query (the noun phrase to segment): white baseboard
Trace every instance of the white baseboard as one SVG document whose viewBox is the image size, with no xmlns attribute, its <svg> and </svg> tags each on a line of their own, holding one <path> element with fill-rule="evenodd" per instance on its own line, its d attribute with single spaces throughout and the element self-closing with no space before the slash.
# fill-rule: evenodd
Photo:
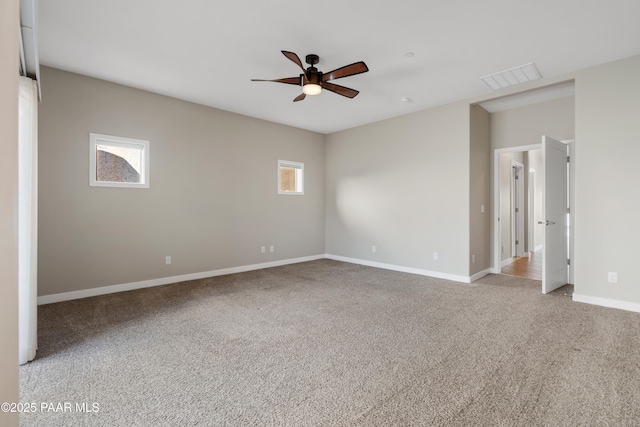
<svg viewBox="0 0 640 427">
<path fill-rule="evenodd" d="M 537 252 L 543 249 L 543 245 L 537 245 L 539 246 L 535 246 L 534 251 L 535 252 Z"/>
<path fill-rule="evenodd" d="M 511 257 L 505 260 L 501 261 L 501 268 L 505 267 L 513 263 L 513 257 Z"/>
<path fill-rule="evenodd" d="M 145 288 L 205 278 L 238 273 L 286 265 L 316 260 L 325 258 L 324 254 L 317 255 L 276 261 L 235 267 L 203 272 L 148 280 L 123 284 L 114 285 L 69 292 L 40 296 L 37 300 L 38 305 L 41 305 L 108 294 Z"/>
<path fill-rule="evenodd" d="M 582 295 L 574 293 L 572 297 L 573 301 L 613 308 L 629 311 L 636 312 L 640 312 L 640 304 L 624 301 L 605 298 Z"/>
<path fill-rule="evenodd" d="M 317 255 L 256 264 L 188 274 L 114 285 L 41 296 L 37 300 L 38 305 L 41 305 L 102 295 L 164 285 L 187 281 L 256 270 L 316 260 L 325 258 L 339 261 L 408 273 L 449 280 L 464 283 L 471 283 L 493 272 L 492 269 L 487 269 L 471 276 L 463 276 L 415 268 L 327 254 Z"/>
<path fill-rule="evenodd" d="M 339 261 L 356 264 L 379 268 L 396 271 L 444 279 L 458 282 L 467 283 L 472 282 L 471 277 L 455 275 L 421 269 L 377 262 L 373 261 L 352 258 L 329 254 L 326 254 L 326 258 Z"/>
<path fill-rule="evenodd" d="M 491 274 L 493 269 L 489 268 L 470 276 L 470 282 L 474 282 L 489 274 Z"/>
</svg>

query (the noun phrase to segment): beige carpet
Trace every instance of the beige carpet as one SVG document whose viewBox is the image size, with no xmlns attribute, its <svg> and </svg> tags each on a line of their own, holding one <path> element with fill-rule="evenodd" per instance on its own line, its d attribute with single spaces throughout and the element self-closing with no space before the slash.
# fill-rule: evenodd
<svg viewBox="0 0 640 427">
<path fill-rule="evenodd" d="M 396 426 L 400 425 L 563 426 L 640 426 L 640 314 L 571 302 L 568 286 L 547 296 L 540 294 L 540 282 L 493 274 L 470 285 L 327 260 L 318 261 L 49 305 L 40 307 L 39 351 L 36 360 L 21 369 L 21 401 L 37 403 L 38 411 L 21 415 L 21 426 L 254 426 L 271 425 L 302 426 Z M 71 403 L 72 411 L 58 412 L 40 410 L 42 403 Z M 97 404 L 98 412 L 77 412 L 76 403 Z"/>
</svg>

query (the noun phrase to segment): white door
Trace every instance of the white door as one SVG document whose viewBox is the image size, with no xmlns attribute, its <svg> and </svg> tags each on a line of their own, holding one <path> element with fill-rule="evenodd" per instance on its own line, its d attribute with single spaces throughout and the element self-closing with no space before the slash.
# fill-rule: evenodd
<svg viewBox="0 0 640 427">
<path fill-rule="evenodd" d="M 545 294 L 552 291 L 568 283 L 568 254 L 567 241 L 568 231 L 567 210 L 568 206 L 567 187 L 567 145 L 544 135 L 542 141 L 544 164 L 544 218 L 542 222 L 544 226 L 544 248 L 542 291 Z"/>
</svg>

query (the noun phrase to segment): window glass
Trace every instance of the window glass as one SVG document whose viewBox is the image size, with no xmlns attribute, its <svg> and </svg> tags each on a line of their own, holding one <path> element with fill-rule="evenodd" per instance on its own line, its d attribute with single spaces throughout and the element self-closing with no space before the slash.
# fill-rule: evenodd
<svg viewBox="0 0 640 427">
<path fill-rule="evenodd" d="M 278 194 L 304 195 L 304 163 L 280 160 L 278 162 Z"/>
<path fill-rule="evenodd" d="M 97 186 L 142 188 L 149 188 L 149 141 L 90 133 L 90 186 Z"/>
</svg>

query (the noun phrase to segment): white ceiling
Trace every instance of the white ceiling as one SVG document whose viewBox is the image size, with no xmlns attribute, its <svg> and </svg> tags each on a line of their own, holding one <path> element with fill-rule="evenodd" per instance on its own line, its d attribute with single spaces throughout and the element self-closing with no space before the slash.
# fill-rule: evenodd
<svg viewBox="0 0 640 427">
<path fill-rule="evenodd" d="M 39 5 L 39 38 L 40 63 L 47 65 L 258 118 L 323 133 L 332 132 L 464 99 L 493 93 L 480 77 L 534 61 L 543 77 L 550 77 L 640 53 L 640 0 L 482 0 L 314 0 L 105 0 L 40 0 Z M 281 49 L 296 52 L 304 62 L 304 55 L 314 53 L 320 56 L 319 70 L 324 72 L 361 60 L 367 62 L 370 72 L 334 81 L 362 92 L 350 100 L 327 91 L 298 103 L 291 102 L 302 90 L 297 86 L 274 83 L 249 81 L 253 78 L 272 79 L 299 75 L 299 68 L 280 53 Z M 401 97 L 409 97 L 413 102 L 401 102 Z M 416 53 L 411 59 L 404 56 L 406 52 Z"/>
</svg>

